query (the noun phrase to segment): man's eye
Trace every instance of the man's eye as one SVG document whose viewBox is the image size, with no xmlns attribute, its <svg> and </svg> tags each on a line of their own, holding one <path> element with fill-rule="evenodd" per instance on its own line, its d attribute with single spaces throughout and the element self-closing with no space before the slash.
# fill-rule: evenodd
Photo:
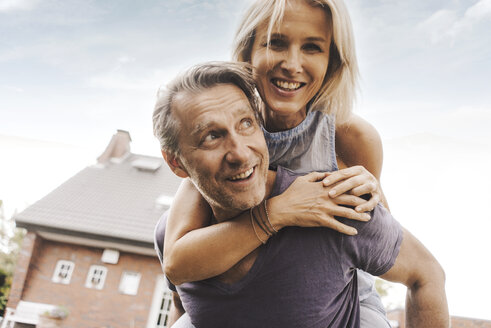
<svg viewBox="0 0 491 328">
<path fill-rule="evenodd" d="M 203 142 L 203 143 L 207 143 L 211 142 L 215 140 L 219 137 L 218 134 L 214 133 L 210 133 L 204 137 Z"/>
<path fill-rule="evenodd" d="M 253 122 L 251 118 L 250 120 L 249 118 L 247 119 L 243 119 L 241 122 L 241 129 L 247 129 L 253 126 Z"/>
</svg>

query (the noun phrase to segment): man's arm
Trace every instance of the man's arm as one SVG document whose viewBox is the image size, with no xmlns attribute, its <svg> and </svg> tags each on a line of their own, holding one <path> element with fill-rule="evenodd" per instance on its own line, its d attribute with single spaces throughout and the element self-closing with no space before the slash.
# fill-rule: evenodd
<svg viewBox="0 0 491 328">
<path fill-rule="evenodd" d="M 380 277 L 395 282 L 400 282 L 407 286 L 408 290 L 406 300 L 406 328 L 449 328 L 449 317 L 448 308 L 445 291 L 445 275 L 441 266 L 429 251 L 408 231 L 403 228 L 403 238 L 399 253 L 393 266 L 389 271 Z"/>
<path fill-rule="evenodd" d="M 169 314 L 169 318 L 167 323 L 167 327 L 172 327 L 172 326 L 185 312 L 183 307 L 179 296 L 177 292 L 173 292 L 173 298 L 172 303 Z"/>
</svg>

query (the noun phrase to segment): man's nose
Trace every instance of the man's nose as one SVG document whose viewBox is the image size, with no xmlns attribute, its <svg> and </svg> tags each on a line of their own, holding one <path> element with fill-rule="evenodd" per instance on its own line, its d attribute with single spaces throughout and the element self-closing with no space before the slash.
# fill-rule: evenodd
<svg viewBox="0 0 491 328">
<path fill-rule="evenodd" d="M 298 73 L 302 71 L 302 58 L 300 50 L 298 49 L 293 48 L 288 50 L 281 64 L 281 68 L 287 71 L 288 73 L 293 74 Z"/>
<path fill-rule="evenodd" d="M 225 156 L 226 161 L 233 164 L 239 164 L 247 162 L 250 158 L 250 150 L 246 142 L 245 137 L 237 136 L 230 136 L 227 145 L 227 152 Z"/>
</svg>

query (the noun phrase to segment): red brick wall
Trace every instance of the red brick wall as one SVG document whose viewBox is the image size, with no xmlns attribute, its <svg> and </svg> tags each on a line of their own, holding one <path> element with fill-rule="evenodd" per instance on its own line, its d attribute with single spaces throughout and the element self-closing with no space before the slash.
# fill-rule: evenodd
<svg viewBox="0 0 491 328">
<path fill-rule="evenodd" d="M 454 328 L 491 328 L 491 321 L 480 320 L 478 319 L 473 319 L 457 317 L 452 317 L 451 320 L 451 327 Z"/>
<path fill-rule="evenodd" d="M 388 311 L 387 314 L 387 318 L 391 321 L 393 321 L 398 322 L 399 326 L 398 328 L 405 328 L 405 314 L 404 310 L 395 310 L 391 311 Z"/>
<path fill-rule="evenodd" d="M 24 289 L 22 300 L 26 301 L 62 305 L 71 311 L 63 326 L 75 328 L 108 327 L 114 328 L 125 327 L 145 327 L 149 312 L 157 276 L 162 273 L 157 257 L 137 255 L 128 253 L 120 253 L 119 263 L 115 265 L 100 262 L 103 249 L 92 248 L 43 240 L 39 248 L 37 256 L 32 259 L 29 274 Z M 142 273 L 137 295 L 133 296 L 119 293 L 118 288 L 123 271 L 132 271 Z M 103 265 L 108 269 L 104 286 L 102 290 L 89 289 L 84 286 L 90 265 Z M 58 260 L 68 260 L 76 263 L 69 285 L 53 283 L 51 279 Z"/>
<path fill-rule="evenodd" d="M 42 242 L 42 239 L 33 232 L 28 232 L 24 238 L 21 250 L 18 257 L 14 274 L 13 278 L 12 285 L 9 297 L 7 307 L 16 308 L 18 303 L 22 298 L 23 291 L 26 279 L 28 278 L 29 269 L 31 262 L 33 258 L 37 257 L 37 251 L 39 250 L 39 246 Z"/>
<path fill-rule="evenodd" d="M 456 317 L 452 316 L 451 319 L 451 327 L 454 328 L 491 328 L 491 321 L 482 320 L 469 318 Z M 405 328 L 404 319 L 405 318 L 404 314 L 404 310 L 395 310 L 387 313 L 389 320 L 393 320 L 399 322 L 399 328 Z"/>
</svg>

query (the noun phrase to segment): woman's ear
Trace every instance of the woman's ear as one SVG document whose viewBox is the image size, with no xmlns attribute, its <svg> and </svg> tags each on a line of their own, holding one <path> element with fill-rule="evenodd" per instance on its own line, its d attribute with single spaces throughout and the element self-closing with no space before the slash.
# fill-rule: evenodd
<svg viewBox="0 0 491 328">
<path fill-rule="evenodd" d="M 164 150 L 162 150 L 162 155 L 164 159 L 167 163 L 169 167 L 173 172 L 173 173 L 182 178 L 185 178 L 189 176 L 187 172 L 180 162 L 175 156 L 175 155 L 169 153 Z"/>
</svg>

